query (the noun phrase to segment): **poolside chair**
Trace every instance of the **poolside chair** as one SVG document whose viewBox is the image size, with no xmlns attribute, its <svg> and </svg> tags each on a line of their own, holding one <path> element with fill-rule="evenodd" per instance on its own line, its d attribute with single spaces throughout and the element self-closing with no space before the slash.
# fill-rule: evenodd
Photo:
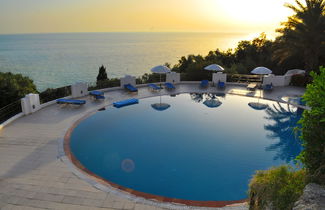
<svg viewBox="0 0 325 210">
<path fill-rule="evenodd" d="M 226 84 L 225 86 L 225 82 L 223 82 L 219 81 L 218 84 L 218 88 L 222 89 L 225 88 Z"/>
<path fill-rule="evenodd" d="M 273 89 L 273 84 L 271 83 L 272 84 L 267 84 L 263 86 L 263 90 L 270 91 L 274 90 Z"/>
<path fill-rule="evenodd" d="M 63 99 L 58 99 L 56 100 L 57 104 L 67 104 L 78 105 L 82 105 L 86 103 L 86 101 L 84 100 L 66 99 L 65 99 L 61 98 Z"/>
<path fill-rule="evenodd" d="M 148 84 L 147 86 L 151 89 L 155 91 L 162 89 L 161 87 L 156 85 L 157 84 Z"/>
<path fill-rule="evenodd" d="M 114 102 L 113 105 L 114 107 L 119 108 L 125 106 L 139 103 L 139 100 L 135 98 L 130 98 L 132 99 L 121 100 L 123 101 Z"/>
<path fill-rule="evenodd" d="M 246 88 L 251 91 L 255 91 L 256 87 L 257 89 L 258 84 L 256 83 L 249 83 Z"/>
<path fill-rule="evenodd" d="M 209 84 L 209 81 L 207 80 L 202 80 L 200 84 L 200 87 L 203 88 L 207 88 Z"/>
<path fill-rule="evenodd" d="M 90 94 L 89 95 L 94 97 L 96 100 L 99 99 L 105 99 L 104 92 L 100 91 L 92 91 L 88 93 Z"/>
<path fill-rule="evenodd" d="M 128 90 L 130 92 L 136 92 L 139 90 L 137 88 L 130 84 L 126 84 L 125 86 L 124 84 L 124 88 Z"/>
<path fill-rule="evenodd" d="M 171 83 L 167 82 L 164 84 L 167 90 L 170 90 L 175 89 L 175 86 Z"/>
</svg>

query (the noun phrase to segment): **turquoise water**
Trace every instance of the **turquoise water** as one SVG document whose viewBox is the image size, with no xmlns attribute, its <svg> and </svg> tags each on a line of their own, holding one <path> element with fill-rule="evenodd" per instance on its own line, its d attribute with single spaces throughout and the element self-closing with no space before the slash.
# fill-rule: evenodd
<svg viewBox="0 0 325 210">
<path fill-rule="evenodd" d="M 246 38 L 248 34 L 212 33 L 74 33 L 70 34 L 41 34 L 19 35 L 0 35 L 0 72 L 6 72 L 21 73 L 32 78 L 40 91 L 50 87 L 58 87 L 75 83 L 73 82 L 82 81 L 91 82 L 95 81 L 98 73 L 98 67 L 103 64 L 108 67 L 108 77 L 120 77 L 127 74 L 139 76 L 145 73 L 149 73 L 153 66 L 164 64 L 166 62 L 173 64 L 177 63 L 181 56 L 192 54 L 198 54 L 207 55 L 210 50 L 234 48 L 238 41 Z"/>
<path fill-rule="evenodd" d="M 182 94 L 175 97 L 163 96 L 161 101 L 170 105 L 168 109 L 161 111 L 154 110 L 151 105 L 159 102 L 159 97 L 141 99 L 138 104 L 120 108 L 109 107 L 104 111 L 99 112 L 81 122 L 74 130 L 71 137 L 71 151 L 86 168 L 98 175 L 117 184 L 143 192 L 174 198 L 205 201 L 210 200 L 239 200 L 247 197 L 248 183 L 255 171 L 287 163 L 294 165 L 293 159 L 301 152 L 301 144 L 293 130 L 301 114 L 294 107 L 269 101 L 259 101 L 270 105 L 266 110 L 255 110 L 248 106 L 248 103 L 257 100 L 247 97 L 228 95 L 222 97 L 194 94 Z M 214 108 L 207 107 L 203 102 L 209 98 L 218 99 L 223 103 L 219 106 Z"/>
</svg>

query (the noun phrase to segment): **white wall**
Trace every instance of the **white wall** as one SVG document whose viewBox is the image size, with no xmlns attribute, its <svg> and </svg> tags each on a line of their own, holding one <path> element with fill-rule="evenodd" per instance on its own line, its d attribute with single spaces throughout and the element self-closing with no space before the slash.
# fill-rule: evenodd
<svg viewBox="0 0 325 210">
<path fill-rule="evenodd" d="M 267 75 L 263 77 L 263 85 L 270 84 L 272 83 L 273 86 L 287 86 L 289 85 L 291 80 L 291 76 L 276 76 L 272 74 L 268 75 Z"/>
<path fill-rule="evenodd" d="M 180 82 L 180 73 L 172 72 L 167 74 L 166 75 L 166 82 L 173 83 L 175 84 Z"/>
<path fill-rule="evenodd" d="M 227 74 L 220 72 L 216 72 L 218 73 L 213 73 L 212 77 L 212 81 L 215 86 L 216 83 L 217 85 L 219 81 L 221 82 L 225 82 L 226 84 L 227 78 Z"/>
<path fill-rule="evenodd" d="M 29 94 L 22 98 L 21 100 L 22 112 L 26 115 L 34 112 L 40 109 L 40 104 L 39 95 L 37 94 Z"/>
<path fill-rule="evenodd" d="M 124 87 L 124 85 L 129 84 L 133 85 L 134 87 L 136 84 L 136 78 L 134 76 L 126 75 L 126 76 L 120 79 L 120 84 L 123 89 Z"/>
<path fill-rule="evenodd" d="M 79 82 L 77 83 L 76 83 L 72 85 L 71 86 L 71 94 L 73 98 L 75 98 L 84 96 L 88 95 L 88 85 L 87 83 Z"/>
</svg>

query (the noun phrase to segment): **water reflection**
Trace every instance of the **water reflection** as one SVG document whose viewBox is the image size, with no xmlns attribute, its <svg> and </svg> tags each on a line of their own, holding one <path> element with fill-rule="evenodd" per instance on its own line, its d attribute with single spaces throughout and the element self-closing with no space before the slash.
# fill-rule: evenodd
<svg viewBox="0 0 325 210">
<path fill-rule="evenodd" d="M 302 149 L 301 142 L 299 138 L 300 132 L 293 130 L 297 126 L 297 122 L 301 119 L 302 110 L 294 107 L 290 105 L 286 104 L 275 103 L 273 106 L 269 106 L 265 111 L 267 113 L 267 117 L 264 117 L 271 123 L 264 125 L 265 130 L 271 132 L 266 136 L 271 139 L 275 139 L 278 141 L 266 147 L 266 151 L 275 151 L 277 152 L 274 158 L 275 161 L 279 159 L 288 162 L 292 161 L 295 157 L 299 155 Z"/>
<path fill-rule="evenodd" d="M 171 105 L 166 103 L 154 103 L 156 104 L 151 104 L 151 107 L 156 110 L 159 111 L 163 111 L 169 108 Z"/>
<path fill-rule="evenodd" d="M 219 98 L 217 97 L 220 97 L 225 98 L 225 94 L 223 93 L 190 93 L 191 99 L 196 102 L 199 103 L 200 103 L 206 100 L 217 99 Z"/>
</svg>

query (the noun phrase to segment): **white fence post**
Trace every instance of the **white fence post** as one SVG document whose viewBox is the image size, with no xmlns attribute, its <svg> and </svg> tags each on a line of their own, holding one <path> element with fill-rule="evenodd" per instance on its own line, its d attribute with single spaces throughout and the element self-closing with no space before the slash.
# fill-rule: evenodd
<svg viewBox="0 0 325 210">
<path fill-rule="evenodd" d="M 222 82 L 226 83 L 227 79 L 227 74 L 220 72 L 216 72 L 218 73 L 214 73 L 213 72 L 212 81 L 215 86 L 216 83 L 217 85 L 219 81 Z"/>
<path fill-rule="evenodd" d="M 124 87 L 124 85 L 131 84 L 133 86 L 137 85 L 136 84 L 136 78 L 134 76 L 126 75 L 124 76 L 126 77 L 120 78 L 120 84 L 123 89 Z"/>
<path fill-rule="evenodd" d="M 71 86 L 71 92 L 72 98 L 75 98 L 84 96 L 88 95 L 88 84 L 83 82 L 79 82 L 77 83 L 76 83 L 72 85 Z"/>
<path fill-rule="evenodd" d="M 40 105 L 39 94 L 29 94 L 22 98 L 21 101 L 22 111 L 25 115 L 30 114 L 34 112 L 35 112 L 40 109 Z"/>
<path fill-rule="evenodd" d="M 166 82 L 172 83 L 177 84 L 175 83 L 180 83 L 180 73 L 172 72 L 168 73 L 166 75 Z"/>
</svg>

